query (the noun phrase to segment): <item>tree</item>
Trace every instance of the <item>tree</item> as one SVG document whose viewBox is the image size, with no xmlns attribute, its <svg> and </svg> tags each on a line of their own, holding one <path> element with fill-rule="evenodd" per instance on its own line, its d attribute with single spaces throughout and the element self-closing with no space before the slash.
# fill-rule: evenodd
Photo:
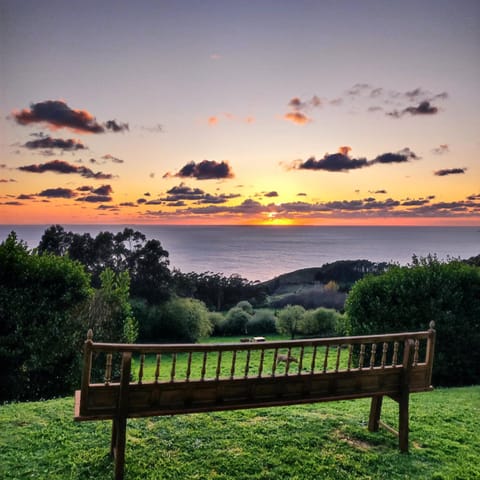
<svg viewBox="0 0 480 480">
<path fill-rule="evenodd" d="M 412 264 L 406 267 L 393 267 L 387 272 L 379 276 L 368 276 L 356 283 L 347 298 L 346 311 L 350 321 L 353 335 L 418 330 L 425 330 L 431 320 L 435 320 L 437 335 L 433 375 L 433 383 L 439 385 L 459 385 L 478 384 L 480 380 L 480 347 L 480 269 L 457 261 L 442 263 L 432 256 L 425 258 L 413 258 Z"/>
<path fill-rule="evenodd" d="M 25 244 L 18 241 L 13 231 L 0 246 L 0 363 L 2 367 L 0 371 L 0 400 L 20 400 L 46 398 L 57 395 L 70 394 L 79 381 L 81 344 L 79 340 L 79 332 L 83 329 L 80 323 L 78 311 L 91 295 L 89 279 L 82 266 L 68 258 L 51 255 L 37 255 L 28 251 Z"/>
<path fill-rule="evenodd" d="M 299 331 L 299 325 L 303 318 L 305 313 L 305 309 L 301 306 L 297 305 L 288 305 L 282 309 L 278 315 L 277 324 L 277 329 L 279 333 L 286 334 L 290 335 L 293 340 L 295 336 Z"/>
<path fill-rule="evenodd" d="M 225 320 L 222 325 L 222 329 L 224 334 L 235 335 L 243 335 L 247 334 L 247 325 L 251 318 L 250 314 L 240 307 L 237 306 L 230 309 L 227 313 Z"/>
<path fill-rule="evenodd" d="M 327 336 L 332 335 L 335 333 L 337 325 L 341 316 L 336 310 L 321 307 L 314 310 L 310 310 L 306 311 L 304 317 L 300 322 L 298 327 L 302 334 L 307 335 L 314 335 Z"/>
</svg>

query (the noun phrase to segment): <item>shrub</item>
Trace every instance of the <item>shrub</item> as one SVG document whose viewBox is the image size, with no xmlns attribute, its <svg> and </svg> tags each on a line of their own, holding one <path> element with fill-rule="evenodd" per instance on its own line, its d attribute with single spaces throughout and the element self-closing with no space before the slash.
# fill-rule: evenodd
<svg viewBox="0 0 480 480">
<path fill-rule="evenodd" d="M 236 306 L 236 307 L 240 308 L 250 315 L 252 315 L 254 314 L 254 310 L 250 302 L 245 300 L 241 300 L 243 301 L 238 302 Z"/>
<path fill-rule="evenodd" d="M 295 334 L 299 332 L 299 327 L 305 313 L 305 309 L 301 306 L 297 305 L 288 305 L 283 309 L 281 310 L 278 316 L 277 323 L 277 329 L 279 333 L 291 335 L 291 339 L 294 339 Z"/>
<path fill-rule="evenodd" d="M 247 330 L 249 334 L 255 335 L 271 333 L 276 333 L 276 317 L 272 311 L 268 310 L 258 310 L 248 322 L 247 325 Z"/>
<path fill-rule="evenodd" d="M 332 309 L 320 308 L 307 311 L 298 326 L 300 332 L 305 335 L 313 335 L 328 336 L 334 334 L 336 330 L 337 321 L 340 314 L 336 311 Z"/>
<path fill-rule="evenodd" d="M 228 312 L 226 316 L 225 320 L 222 325 L 222 329 L 224 334 L 233 335 L 242 335 L 247 334 L 247 325 L 251 317 L 246 311 L 239 307 L 232 307 Z"/>
<path fill-rule="evenodd" d="M 79 381 L 80 375 L 81 344 L 86 335 L 86 327 L 81 324 L 78 313 L 80 307 L 91 295 L 89 278 L 80 264 L 67 258 L 50 255 L 39 256 L 30 253 L 22 242 L 17 241 L 16 235 L 12 232 L 0 247 L 0 400 L 29 400 L 52 397 L 71 393 Z"/>
<path fill-rule="evenodd" d="M 431 320 L 435 320 L 437 335 L 433 375 L 433 383 L 446 386 L 476 384 L 480 383 L 480 347 L 480 271 L 477 267 L 466 265 L 458 261 L 442 263 L 432 256 L 423 259 L 414 258 L 412 264 L 407 267 L 394 267 L 381 276 L 368 276 L 356 283 L 347 299 L 346 308 L 353 334 L 367 334 L 426 329 Z"/>
<path fill-rule="evenodd" d="M 217 335 L 223 335 L 223 328 L 225 320 L 225 318 L 223 314 L 219 312 L 209 312 L 209 320 L 212 326 L 212 334 Z"/>
</svg>

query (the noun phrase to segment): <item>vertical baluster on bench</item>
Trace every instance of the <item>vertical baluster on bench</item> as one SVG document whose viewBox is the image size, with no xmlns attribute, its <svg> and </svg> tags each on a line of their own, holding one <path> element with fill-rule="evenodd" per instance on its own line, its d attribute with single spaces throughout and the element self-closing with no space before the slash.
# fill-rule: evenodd
<svg viewBox="0 0 480 480">
<path fill-rule="evenodd" d="M 378 344 L 375 343 L 371 344 L 371 349 L 370 362 L 370 366 L 369 364 L 370 369 L 373 369 L 375 365 L 375 361 L 377 345 Z"/>
<path fill-rule="evenodd" d="M 395 341 L 394 344 L 394 350 L 392 360 L 392 367 L 396 367 L 398 363 L 398 356 L 399 346 L 399 342 Z"/>
<path fill-rule="evenodd" d="M 310 374 L 312 374 L 313 375 L 315 371 L 315 367 L 317 351 L 317 345 L 315 345 L 313 351 L 312 356 L 311 369 Z"/>
<path fill-rule="evenodd" d="M 276 367 L 277 362 L 278 348 L 275 348 L 274 353 L 272 369 L 272 377 L 275 377 Z"/>
<path fill-rule="evenodd" d="M 174 382 L 175 378 L 176 371 L 176 367 L 177 353 L 175 352 L 173 353 L 172 354 L 172 361 L 170 378 L 170 382 Z"/>
<path fill-rule="evenodd" d="M 145 354 L 141 354 L 140 357 L 140 363 L 138 377 L 138 384 L 142 384 L 143 377 L 144 371 Z"/>
<path fill-rule="evenodd" d="M 359 370 L 362 370 L 364 362 L 365 352 L 365 344 L 362 343 L 360 347 L 359 365 Z"/>
<path fill-rule="evenodd" d="M 109 384 L 111 381 L 112 361 L 112 354 L 107 354 L 106 359 L 105 376 L 104 381 L 105 379 L 105 385 L 109 385 Z"/>
<path fill-rule="evenodd" d="M 258 375 L 258 378 L 260 378 L 262 377 L 264 362 L 264 358 L 265 352 L 264 348 L 261 349 L 260 360 Z"/>
<path fill-rule="evenodd" d="M 336 356 L 335 372 L 338 372 L 339 370 L 340 359 L 341 351 L 341 345 L 337 345 Z"/>
<path fill-rule="evenodd" d="M 247 355 L 245 367 L 244 377 L 245 379 L 249 377 L 248 376 L 250 364 L 251 350 L 247 350 Z"/>
<path fill-rule="evenodd" d="M 284 376 L 288 376 L 289 372 L 290 365 L 291 351 L 291 347 L 289 347 L 287 353 L 287 359 L 286 363 Z"/>
<path fill-rule="evenodd" d="M 414 345 L 414 353 L 413 362 L 413 366 L 417 366 L 418 365 L 419 353 L 419 343 L 420 343 L 418 339 L 416 339 Z"/>
<path fill-rule="evenodd" d="M 158 381 L 160 374 L 161 356 L 161 355 L 159 352 L 156 356 L 156 360 L 155 379 L 155 383 L 158 383 Z"/>
<path fill-rule="evenodd" d="M 230 375 L 230 379 L 234 379 L 235 375 L 236 364 L 237 350 L 234 350 L 232 356 L 232 361 Z"/>
<path fill-rule="evenodd" d="M 326 347 L 324 359 L 323 369 L 323 373 L 325 373 L 327 371 L 328 365 L 329 347 L 329 345 L 326 346 Z"/>
<path fill-rule="evenodd" d="M 304 346 L 302 346 L 301 349 L 300 353 L 300 357 L 298 365 L 298 375 L 300 375 L 303 367 L 304 353 Z"/>
<path fill-rule="evenodd" d="M 218 380 L 220 376 L 221 369 L 222 351 L 218 351 L 217 362 L 216 375 L 215 379 Z"/>
<path fill-rule="evenodd" d="M 387 355 L 388 349 L 389 344 L 386 342 L 384 342 L 383 345 L 381 363 L 381 368 L 384 369 L 385 367 Z"/>
<path fill-rule="evenodd" d="M 204 381 L 205 378 L 207 361 L 208 352 L 204 351 L 206 352 L 203 352 L 202 368 L 201 371 L 201 381 Z"/>
<path fill-rule="evenodd" d="M 186 381 L 188 382 L 190 381 L 191 369 L 192 356 L 192 352 L 190 351 L 188 355 L 187 367 L 186 374 Z"/>
<path fill-rule="evenodd" d="M 348 357 L 347 370 L 350 371 L 351 369 L 352 360 L 353 350 L 353 344 L 349 344 L 348 348 L 349 352 Z"/>
</svg>

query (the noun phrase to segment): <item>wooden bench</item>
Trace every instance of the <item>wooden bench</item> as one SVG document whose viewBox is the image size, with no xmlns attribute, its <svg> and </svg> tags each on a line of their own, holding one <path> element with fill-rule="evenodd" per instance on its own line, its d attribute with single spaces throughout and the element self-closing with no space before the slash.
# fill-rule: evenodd
<svg viewBox="0 0 480 480">
<path fill-rule="evenodd" d="M 75 393 L 75 421 L 113 420 L 110 454 L 115 458 L 115 479 L 122 479 L 124 470 L 127 417 L 142 417 L 288 405 L 370 397 L 372 399 L 368 427 L 369 431 L 377 431 L 380 425 L 397 434 L 401 452 L 408 452 L 409 393 L 432 390 L 431 382 L 435 336 L 433 321 L 428 331 L 366 336 L 242 343 L 198 344 L 119 344 L 94 342 L 92 330 L 88 332 L 84 350 L 84 362 L 81 389 Z M 380 421 L 383 396 L 389 396 L 399 404 L 398 432 Z M 100 367 L 103 377 L 100 382 L 93 377 Z M 99 361 L 103 365 L 94 367 Z M 282 362 L 277 361 L 282 354 Z"/>
</svg>

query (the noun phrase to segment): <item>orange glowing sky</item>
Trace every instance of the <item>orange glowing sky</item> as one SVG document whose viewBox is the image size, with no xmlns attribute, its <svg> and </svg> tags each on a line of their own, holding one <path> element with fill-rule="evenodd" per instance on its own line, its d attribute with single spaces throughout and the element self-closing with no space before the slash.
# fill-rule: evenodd
<svg viewBox="0 0 480 480">
<path fill-rule="evenodd" d="M 250 2 L 219 1 L 151 2 L 46 2 L 5 0 L 0 28 L 1 94 L 0 224 L 249 224 L 272 225 L 480 225 L 480 181 L 478 112 L 480 108 L 479 87 L 480 3 L 466 0 L 385 2 L 380 0 L 325 2 L 297 0 Z"/>
</svg>

